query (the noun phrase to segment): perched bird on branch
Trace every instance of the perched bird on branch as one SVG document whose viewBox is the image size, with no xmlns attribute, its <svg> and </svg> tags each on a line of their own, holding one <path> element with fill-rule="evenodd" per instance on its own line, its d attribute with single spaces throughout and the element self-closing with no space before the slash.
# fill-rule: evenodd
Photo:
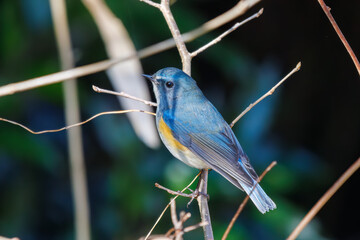
<svg viewBox="0 0 360 240">
<path fill-rule="evenodd" d="M 255 205 L 262 214 L 277 207 L 275 203 L 270 199 L 257 182 L 258 176 L 250 163 L 248 158 L 230 127 L 217 110 L 207 99 L 192 78 L 182 71 L 176 68 L 165 68 L 160 70 L 153 75 L 143 75 L 152 82 L 157 103 L 156 120 L 158 132 L 163 142 L 170 152 L 177 158 L 192 167 L 200 169 L 213 169 L 224 177 L 234 185 L 248 194 Z"/>
</svg>

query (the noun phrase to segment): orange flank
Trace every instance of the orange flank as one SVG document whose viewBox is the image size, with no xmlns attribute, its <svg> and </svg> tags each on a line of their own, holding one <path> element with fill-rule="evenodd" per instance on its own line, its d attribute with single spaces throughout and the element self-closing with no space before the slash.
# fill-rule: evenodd
<svg viewBox="0 0 360 240">
<path fill-rule="evenodd" d="M 162 117 L 159 122 L 159 131 L 163 136 L 164 139 L 171 148 L 176 149 L 179 151 L 186 151 L 187 149 L 186 147 L 182 145 L 179 141 L 174 138 L 171 130 L 164 121 Z"/>
</svg>

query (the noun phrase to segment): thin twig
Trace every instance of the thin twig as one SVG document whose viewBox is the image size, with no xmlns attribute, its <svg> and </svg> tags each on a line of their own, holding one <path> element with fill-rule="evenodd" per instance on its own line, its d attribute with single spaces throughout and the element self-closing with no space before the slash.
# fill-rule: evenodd
<svg viewBox="0 0 360 240">
<path fill-rule="evenodd" d="M 360 64 L 357 58 L 350 45 L 343 34 L 332 15 L 330 12 L 331 9 L 327 6 L 323 0 L 318 0 L 319 3 L 324 12 L 328 18 L 331 24 L 335 30 L 338 36 L 342 42 L 349 54 L 358 72 L 358 73 L 360 77 Z"/>
<path fill-rule="evenodd" d="M 180 211 L 180 221 L 183 223 L 187 221 L 191 216 L 191 213 L 189 212 L 185 213 L 183 210 L 181 213 Z"/>
<path fill-rule="evenodd" d="M 301 64 L 301 62 L 299 62 L 293 70 L 289 73 L 280 81 L 271 89 L 268 92 L 258 99 L 253 103 L 252 103 L 237 117 L 231 122 L 230 127 L 233 127 L 236 122 L 244 115 L 256 105 L 260 102 L 265 98 L 273 94 L 276 89 L 286 80 L 294 73 L 300 70 Z"/>
<path fill-rule="evenodd" d="M 184 233 L 192 231 L 198 228 L 203 227 L 209 224 L 206 222 L 199 222 L 201 223 L 195 224 L 195 225 L 184 228 L 184 230 L 182 231 L 186 232 Z"/>
<path fill-rule="evenodd" d="M 247 194 L 243 201 L 240 205 L 232 219 L 227 227 L 227 228 L 222 237 L 222 240 L 225 240 L 227 237 L 235 222 L 242 211 L 247 203 L 250 197 L 249 196 L 251 193 L 248 195 Z M 276 161 L 273 161 L 264 171 L 260 176 L 258 179 L 256 184 L 255 184 L 253 188 L 254 190 L 256 186 L 263 178 L 277 163 Z"/>
<path fill-rule="evenodd" d="M 174 200 L 179 196 L 175 196 L 175 197 L 170 200 L 170 201 L 166 206 L 158 218 L 155 223 L 150 230 L 146 236 L 144 240 L 147 240 L 156 226 L 157 226 L 158 222 L 159 222 L 166 211 L 172 202 L 172 201 L 176 201 Z M 184 188 L 183 188 L 181 192 L 183 192 L 191 186 L 199 176 L 201 173 L 200 171 L 189 184 Z"/>
<path fill-rule="evenodd" d="M 178 196 L 186 197 L 191 198 L 193 198 L 194 194 L 193 193 L 189 194 L 184 193 L 180 191 L 175 191 L 167 188 L 157 183 L 155 183 L 155 187 L 159 188 L 160 189 L 164 190 L 170 194 Z"/>
<path fill-rule="evenodd" d="M 128 94 L 124 92 L 117 92 L 100 88 L 94 85 L 92 87 L 94 91 L 100 93 L 104 93 L 119 96 L 127 98 L 138 101 L 150 106 L 157 107 L 157 103 L 156 103 L 139 98 Z"/>
<path fill-rule="evenodd" d="M 241 22 L 239 22 L 234 25 L 229 29 L 213 40 L 207 44 L 201 47 L 197 50 L 191 53 L 191 57 L 194 57 L 208 48 L 216 44 L 221 41 L 224 37 L 236 30 L 237 28 L 254 19 L 259 17 L 263 12 L 264 9 L 262 7 L 258 12 L 249 17 Z"/>
<path fill-rule="evenodd" d="M 294 240 L 314 217 L 328 201 L 338 190 L 360 167 L 360 158 L 358 158 L 341 176 L 331 187 L 318 201 L 311 209 L 302 220 L 289 236 L 286 240 Z"/>
<path fill-rule="evenodd" d="M 34 131 L 27 127 L 21 124 L 14 121 L 3 118 L 0 118 L 0 121 L 2 121 L 10 123 L 14 125 L 20 126 L 20 127 L 33 134 L 41 134 L 48 133 L 59 132 L 65 130 L 82 125 L 98 117 L 103 115 L 120 114 L 128 113 L 133 112 L 139 112 L 149 114 L 155 116 L 156 114 L 151 112 L 143 111 L 145 110 L 131 109 L 133 110 L 128 110 L 112 111 L 102 112 L 97 114 L 82 122 L 81 122 L 74 124 L 58 129 L 50 130 Z"/>
</svg>

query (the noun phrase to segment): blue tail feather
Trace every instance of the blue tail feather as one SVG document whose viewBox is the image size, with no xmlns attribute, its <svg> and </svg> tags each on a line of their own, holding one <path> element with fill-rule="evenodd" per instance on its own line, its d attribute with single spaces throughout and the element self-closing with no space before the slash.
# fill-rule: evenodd
<svg viewBox="0 0 360 240">
<path fill-rule="evenodd" d="M 240 184 L 244 190 L 250 197 L 250 198 L 255 205 L 261 213 L 265 213 L 276 208 L 276 204 L 270 199 L 258 183 L 253 191 L 253 186 L 250 187 L 245 184 L 241 184 L 240 182 Z"/>
</svg>

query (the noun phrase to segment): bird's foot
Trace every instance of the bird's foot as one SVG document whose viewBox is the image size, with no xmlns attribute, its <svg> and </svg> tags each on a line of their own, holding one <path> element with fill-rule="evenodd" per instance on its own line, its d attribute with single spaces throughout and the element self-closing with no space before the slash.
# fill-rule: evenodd
<svg viewBox="0 0 360 240">
<path fill-rule="evenodd" d="M 195 191 L 190 189 L 191 188 L 186 188 L 193 193 L 189 194 L 190 196 L 191 194 L 191 198 L 189 202 L 187 203 L 187 207 L 189 207 L 193 200 L 197 198 L 201 195 L 206 197 L 208 200 L 209 202 L 210 197 L 209 195 L 201 192 L 196 188 Z"/>
</svg>

